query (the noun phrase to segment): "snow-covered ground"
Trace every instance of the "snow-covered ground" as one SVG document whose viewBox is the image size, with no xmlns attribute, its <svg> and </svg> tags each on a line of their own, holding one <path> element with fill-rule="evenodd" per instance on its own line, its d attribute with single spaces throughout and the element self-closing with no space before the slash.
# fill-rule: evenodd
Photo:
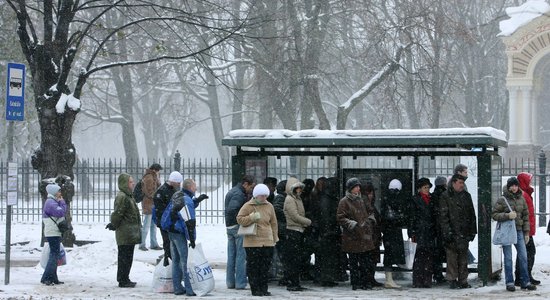
<svg viewBox="0 0 550 300">
<path fill-rule="evenodd" d="M 116 244 L 113 232 L 104 229 L 105 224 L 74 224 L 74 230 L 78 240 L 98 242 L 68 249 L 68 264 L 58 269 L 58 275 L 65 285 L 47 286 L 40 284 L 40 278 L 43 271 L 38 262 L 41 254 L 40 239 L 40 223 L 18 223 L 12 225 L 12 235 L 10 283 L 4 286 L 4 263 L 0 271 L 0 299 L 156 299 L 160 297 L 164 299 L 183 298 L 172 294 L 158 294 L 151 292 L 155 261 L 163 251 L 145 251 L 136 250 L 130 277 L 133 281 L 137 281 L 137 286 L 132 289 L 117 288 L 116 279 Z M 398 290 L 393 290 L 381 288 L 369 291 L 358 290 L 353 292 L 347 282 L 333 288 L 321 287 L 310 282 L 302 282 L 309 290 L 301 292 L 288 292 L 284 287 L 280 287 L 274 282 L 270 283 L 271 299 L 359 299 L 363 298 L 376 299 L 402 298 L 407 299 L 469 299 L 473 298 L 488 299 L 501 299 L 507 297 L 530 299 L 550 298 L 550 237 L 546 232 L 546 228 L 540 227 L 536 235 L 537 255 L 533 275 L 542 282 L 537 291 L 530 292 L 518 291 L 514 293 L 506 292 L 503 280 L 491 283 L 483 288 L 475 273 L 470 275 L 471 289 L 459 290 L 450 290 L 447 285 L 435 286 L 430 289 L 413 289 L 409 272 L 397 282 L 405 287 Z M 206 298 L 211 299 L 232 299 L 253 298 L 248 290 L 228 290 L 225 286 L 225 272 L 226 244 L 225 227 L 221 225 L 199 225 L 198 230 L 198 241 L 202 243 L 205 254 L 214 268 L 215 288 Z M 5 256 L 5 223 L 0 223 L 0 250 L 2 263 Z M 376 273 L 377 280 L 383 282 L 384 278 L 383 273 Z M 477 245 L 472 244 L 473 252 L 477 254 Z M 21 266 L 23 262 L 31 262 L 30 266 Z"/>
</svg>

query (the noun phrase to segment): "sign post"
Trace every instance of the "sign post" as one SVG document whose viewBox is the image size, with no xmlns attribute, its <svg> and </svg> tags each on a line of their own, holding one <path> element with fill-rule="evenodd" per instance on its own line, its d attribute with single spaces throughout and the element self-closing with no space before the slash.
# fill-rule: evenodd
<svg viewBox="0 0 550 300">
<path fill-rule="evenodd" d="M 14 125 L 13 121 L 24 121 L 24 101 L 25 79 L 25 65 L 14 63 L 8 63 L 6 86 L 6 120 L 8 123 L 8 163 L 7 192 L 6 236 L 5 271 L 5 278 L 4 283 L 8 286 L 10 279 L 11 239 L 11 230 L 12 206 L 17 204 L 17 164 L 13 162 L 13 145 Z"/>
</svg>

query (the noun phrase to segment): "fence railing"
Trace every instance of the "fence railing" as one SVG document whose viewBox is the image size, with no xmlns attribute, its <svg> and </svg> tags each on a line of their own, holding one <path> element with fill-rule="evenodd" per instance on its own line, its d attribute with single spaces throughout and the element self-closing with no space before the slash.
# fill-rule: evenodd
<svg viewBox="0 0 550 300">
<path fill-rule="evenodd" d="M 137 179 L 141 178 L 146 167 L 155 162 L 159 163 L 164 167 L 160 174 L 161 180 L 167 179 L 170 172 L 177 170 L 181 172 L 184 178 L 192 178 L 196 181 L 199 193 L 205 193 L 210 197 L 201 203 L 196 212 L 198 223 L 220 224 L 224 222 L 224 197 L 231 187 L 231 163 L 216 159 L 182 159 L 177 152 L 174 158 L 159 160 L 86 159 L 79 160 L 74 167 L 74 176 L 75 194 L 71 203 L 71 213 L 75 222 L 108 222 L 117 190 L 117 176 L 124 171 Z M 38 189 L 40 175 L 34 170 L 28 160 L 18 161 L 18 203 L 12 207 L 13 220 L 22 222 L 41 221 L 42 202 Z M 297 168 L 295 159 L 290 157 L 268 157 L 268 176 L 285 179 L 290 175 L 294 175 L 301 179 L 308 178 L 316 179 L 322 176 L 334 176 L 334 165 L 330 160 L 317 157 L 310 157 Z M 413 159 L 401 158 L 366 157 L 357 159 L 351 158 L 342 162 L 342 168 L 371 168 L 375 169 L 408 168 L 413 169 Z M 456 157 L 443 157 L 435 160 L 427 158 L 420 163 L 419 176 L 434 178 L 439 175 L 449 175 L 460 158 Z M 535 175 L 539 175 L 539 160 L 526 160 L 503 161 L 502 177 L 514 176 L 521 172 L 528 172 Z M 0 161 L 0 220 L 5 221 L 6 215 L 7 162 Z M 539 177 L 534 175 L 533 184 L 536 188 L 542 185 L 546 186 L 546 182 L 540 182 Z M 475 176 L 478 171 L 476 165 L 469 165 L 470 173 Z M 538 194 L 534 194 L 534 200 L 538 204 Z"/>
</svg>

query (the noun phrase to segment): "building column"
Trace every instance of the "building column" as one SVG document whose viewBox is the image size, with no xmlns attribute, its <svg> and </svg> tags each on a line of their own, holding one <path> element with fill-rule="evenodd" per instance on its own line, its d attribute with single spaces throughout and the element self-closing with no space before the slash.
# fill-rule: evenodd
<svg viewBox="0 0 550 300">
<path fill-rule="evenodd" d="M 517 130 L 517 121 L 516 117 L 517 97 L 518 90 L 519 90 L 517 86 L 508 86 L 509 94 L 509 114 L 508 112 L 509 118 L 509 144 L 517 144 L 519 136 Z"/>
<path fill-rule="evenodd" d="M 539 108 L 538 102 L 539 102 L 532 88 L 530 92 L 531 102 L 531 139 L 533 144 L 539 146 L 540 146 L 539 137 L 540 130 L 538 129 L 540 128 L 539 121 L 538 106 Z"/>
<path fill-rule="evenodd" d="M 532 131 L 533 133 L 532 126 L 532 103 L 531 94 L 532 96 L 531 90 L 532 90 L 531 86 L 523 86 L 520 88 L 521 92 L 521 109 L 520 118 L 518 121 L 521 125 L 522 132 L 521 133 L 520 143 L 525 144 L 532 144 Z"/>
</svg>

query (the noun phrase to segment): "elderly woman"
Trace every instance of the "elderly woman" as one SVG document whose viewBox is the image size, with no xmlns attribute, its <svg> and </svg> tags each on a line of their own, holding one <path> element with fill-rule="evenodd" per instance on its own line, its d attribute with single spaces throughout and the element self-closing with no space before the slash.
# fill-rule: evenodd
<svg viewBox="0 0 550 300">
<path fill-rule="evenodd" d="M 507 184 L 503 189 L 503 196 L 498 199 L 493 208 L 492 213 L 493 220 L 500 221 L 515 220 L 515 224 L 517 232 L 517 241 L 514 245 L 516 249 L 519 263 L 521 290 L 536 290 L 536 286 L 530 283 L 528 271 L 526 247 L 525 245 L 529 239 L 530 228 L 528 207 L 519 187 L 519 182 L 516 177 L 512 177 L 507 180 Z M 511 292 L 515 292 L 512 263 L 513 264 L 511 245 L 503 245 L 504 262 L 505 272 L 506 289 Z"/>
<path fill-rule="evenodd" d="M 239 211 L 237 218 L 238 224 L 242 226 L 248 226 L 256 224 L 256 235 L 244 235 L 243 245 L 246 252 L 246 265 L 247 273 L 251 290 L 253 296 L 268 296 L 272 295 L 268 291 L 268 278 L 272 260 L 274 247 L 278 240 L 278 231 L 277 220 L 273 206 L 267 200 L 271 190 L 264 184 L 257 184 L 252 191 L 253 198 L 244 204 Z"/>
<path fill-rule="evenodd" d="M 49 244 L 50 250 L 48 261 L 40 282 L 46 285 L 63 284 L 63 282 L 58 280 L 57 271 L 57 261 L 60 251 L 61 237 L 62 235 L 56 223 L 63 222 L 66 211 L 66 204 L 61 195 L 60 186 L 56 184 L 48 184 L 46 187 L 47 195 L 47 199 L 44 205 L 43 210 L 44 236 Z"/>
</svg>

